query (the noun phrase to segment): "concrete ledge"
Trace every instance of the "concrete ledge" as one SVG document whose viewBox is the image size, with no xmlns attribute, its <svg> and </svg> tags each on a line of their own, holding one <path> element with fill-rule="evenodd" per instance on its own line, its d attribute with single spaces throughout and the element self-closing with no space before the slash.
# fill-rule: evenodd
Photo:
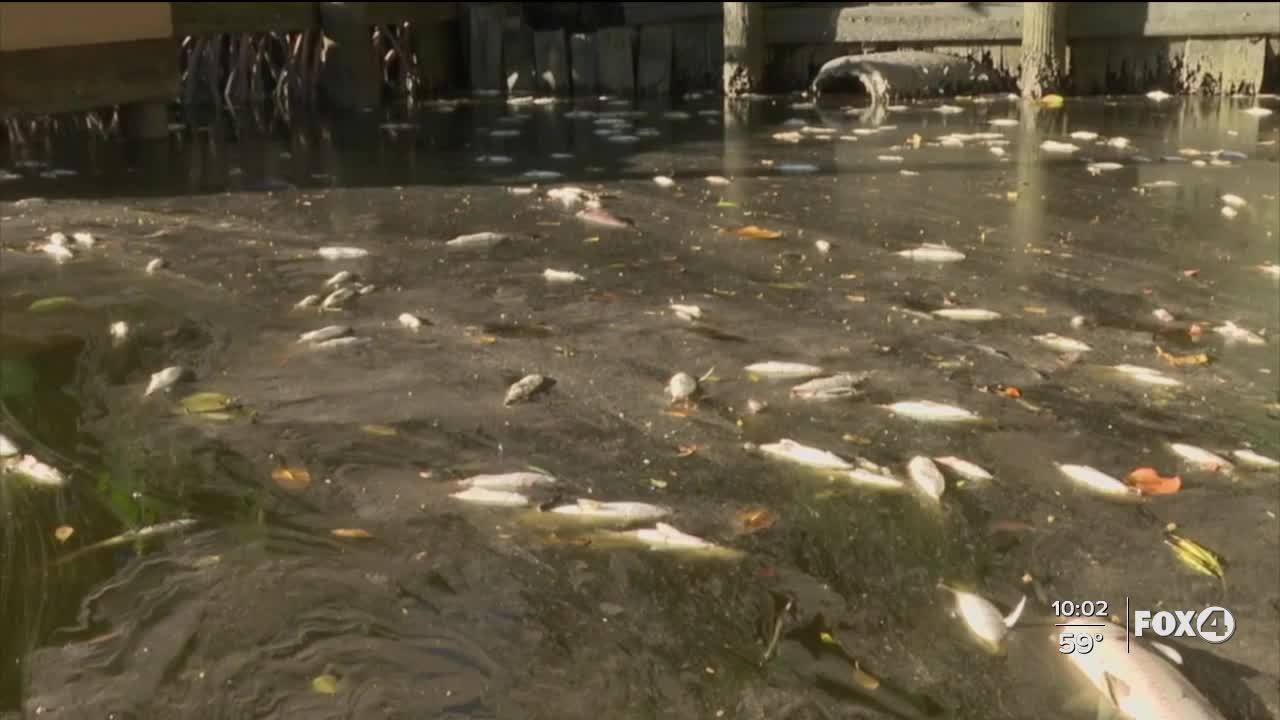
<svg viewBox="0 0 1280 720">
<path fill-rule="evenodd" d="M 177 40 L 169 38 L 66 48 L 26 50 L 0 54 L 0 116 L 18 113 L 54 113 L 86 110 L 152 99 L 168 102 L 178 95 L 180 53 Z"/>
</svg>

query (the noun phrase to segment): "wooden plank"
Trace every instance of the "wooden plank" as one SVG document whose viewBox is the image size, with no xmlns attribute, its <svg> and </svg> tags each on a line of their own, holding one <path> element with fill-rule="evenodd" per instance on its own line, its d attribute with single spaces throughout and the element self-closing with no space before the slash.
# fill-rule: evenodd
<svg viewBox="0 0 1280 720">
<path fill-rule="evenodd" d="M 468 65 L 471 91 L 499 91 L 504 85 L 502 70 L 502 25 L 495 8 L 491 6 L 471 5 L 468 14 L 469 60 Z"/>
<path fill-rule="evenodd" d="M 502 62 L 504 83 L 503 88 L 510 94 L 531 94 L 536 91 L 535 78 L 534 42 L 533 31 L 526 27 L 520 26 L 507 27 L 502 31 Z"/>
<path fill-rule="evenodd" d="M 672 89 L 679 94 L 691 91 L 703 91 L 713 88 L 713 78 L 718 78 L 718 62 L 714 66 L 710 64 L 710 54 L 707 47 L 708 23 L 698 22 L 686 22 L 673 25 L 672 40 L 673 71 Z"/>
<path fill-rule="evenodd" d="M 570 36 L 571 85 L 573 94 L 580 96 L 595 94 L 599 89 L 598 74 L 598 66 L 597 39 L 595 34 L 575 33 Z"/>
<path fill-rule="evenodd" d="M 295 31 L 315 28 L 319 22 L 317 3 L 309 2 L 171 2 L 174 35 L 181 38 L 190 35 L 271 31 Z"/>
<path fill-rule="evenodd" d="M 534 35 L 534 49 L 537 92 L 553 94 L 565 94 L 570 91 L 571 83 L 565 32 L 561 29 L 537 32 Z"/>
<path fill-rule="evenodd" d="M 1171 57 L 1172 64 L 1180 70 L 1179 87 L 1188 93 L 1213 95 L 1232 94 L 1252 94 L 1258 92 L 1262 84 L 1266 49 L 1266 41 L 1261 38 L 1189 38 L 1183 42 L 1175 43 L 1172 49 L 1177 56 Z"/>
<path fill-rule="evenodd" d="M 597 62 L 598 82 L 603 92 L 625 96 L 633 96 L 635 89 L 634 56 L 633 51 L 634 44 L 632 28 L 604 28 L 597 33 Z"/>
<path fill-rule="evenodd" d="M 169 3 L 132 2 L 97 3 L 93 2 L 44 3 L 40 2 L 2 2 L 0 6 L 0 52 L 127 42 L 138 40 L 171 38 L 174 33 Z"/>
<path fill-rule="evenodd" d="M 1164 37 L 1209 37 L 1275 35 L 1280 34 L 1280 3 L 1270 2 L 1150 2 L 1119 2 L 1115 3 L 1082 3 L 1072 9 L 1069 25 L 1071 38 Z"/>
<path fill-rule="evenodd" d="M 21 113 L 53 113 L 82 111 L 142 100 L 170 101 L 178 95 L 179 53 L 174 39 L 154 39 L 122 43 L 65 48 L 26 50 L 0 54 L 0 116 Z M 49 78 L 58 78 L 56 83 L 49 82 Z"/>
<path fill-rule="evenodd" d="M 639 46 L 636 73 L 637 90 L 643 95 L 665 96 L 670 94 L 672 83 L 672 68 L 673 64 L 672 51 L 673 40 L 671 25 L 654 25 L 642 27 L 639 36 Z"/>
</svg>

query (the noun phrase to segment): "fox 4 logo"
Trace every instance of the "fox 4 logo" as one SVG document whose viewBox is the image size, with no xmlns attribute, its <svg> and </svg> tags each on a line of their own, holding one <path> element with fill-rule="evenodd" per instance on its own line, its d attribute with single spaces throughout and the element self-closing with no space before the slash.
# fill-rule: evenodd
<svg viewBox="0 0 1280 720">
<path fill-rule="evenodd" d="M 1163 638 L 1199 638 L 1212 644 L 1222 644 L 1233 636 L 1236 629 L 1236 622 L 1232 613 L 1224 608 L 1212 605 L 1199 611 L 1187 610 L 1158 611 L 1138 610 L 1134 612 L 1133 625 L 1135 637 L 1153 634 Z"/>
</svg>

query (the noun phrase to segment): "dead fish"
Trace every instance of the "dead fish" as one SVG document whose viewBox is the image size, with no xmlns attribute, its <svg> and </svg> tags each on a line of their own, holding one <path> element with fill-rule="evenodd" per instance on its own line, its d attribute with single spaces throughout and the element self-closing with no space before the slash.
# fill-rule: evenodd
<svg viewBox="0 0 1280 720">
<path fill-rule="evenodd" d="M 1134 381 L 1155 386 L 1166 387 L 1178 387 L 1182 385 L 1180 381 L 1168 376 L 1157 370 L 1140 366 L 1123 364 L 1112 366 L 1112 369 L 1121 373 Z"/>
<path fill-rule="evenodd" d="M 830 242 L 825 240 L 817 240 L 815 243 L 815 248 L 819 253 L 824 255 L 829 254 L 832 246 Z"/>
<path fill-rule="evenodd" d="M 1129 147 L 1130 143 L 1129 139 L 1125 137 L 1114 137 L 1107 140 L 1107 145 L 1114 148 L 1123 149 Z"/>
<path fill-rule="evenodd" d="M 1229 321 L 1228 321 L 1214 328 L 1214 332 L 1218 333 L 1232 343 L 1242 343 L 1250 345 L 1266 345 L 1266 340 L 1262 337 L 1246 329 L 1240 327 Z"/>
<path fill-rule="evenodd" d="M 932 311 L 933 315 L 941 318 L 962 321 L 987 321 L 997 319 L 1001 317 L 1000 313 L 980 308 L 945 308 Z"/>
<path fill-rule="evenodd" d="M 398 317 L 399 324 L 407 329 L 415 331 L 419 330 L 423 325 L 424 323 L 422 319 L 410 313 L 401 313 Z"/>
<path fill-rule="evenodd" d="M 1173 96 L 1162 90 L 1154 90 L 1147 93 L 1145 97 L 1158 102 L 1166 100 Z"/>
<path fill-rule="evenodd" d="M 153 274 L 166 267 L 167 265 L 166 261 L 161 258 L 154 258 L 148 262 L 145 268 L 145 272 L 149 274 Z"/>
<path fill-rule="evenodd" d="M 504 165 L 512 162 L 512 158 L 508 156 L 496 154 L 491 154 L 489 155 L 481 155 L 476 158 L 476 162 L 478 163 L 494 165 Z"/>
<path fill-rule="evenodd" d="M 1057 646 L 1063 632 L 1070 632 L 1072 626 L 1081 626 L 1084 633 L 1103 636 L 1104 641 L 1095 641 L 1090 652 L 1073 652 L 1065 655 L 1066 660 L 1096 688 L 1108 706 L 1115 707 L 1114 717 L 1122 717 L 1128 720 L 1225 720 L 1204 695 L 1180 673 L 1165 655 L 1154 651 L 1140 639 L 1129 637 L 1125 629 L 1100 618 L 1061 618 L 1061 627 L 1055 628 L 1050 640 Z"/>
<path fill-rule="evenodd" d="M 628 229 L 635 225 L 634 221 L 627 218 L 622 218 L 602 209 L 596 208 L 590 208 L 578 212 L 575 216 L 582 222 L 592 225 L 614 229 Z"/>
<path fill-rule="evenodd" d="M 1257 267 L 1265 273 L 1274 277 L 1280 278 L 1280 264 L 1269 263 L 1260 265 Z"/>
<path fill-rule="evenodd" d="M 163 391 L 168 389 L 174 385 L 183 378 L 186 373 L 184 368 L 177 366 L 171 366 L 153 374 L 150 378 L 149 384 L 144 392 L 144 398 L 158 391 Z"/>
<path fill-rule="evenodd" d="M 451 494 L 450 497 L 465 502 L 490 506 L 513 507 L 520 507 L 529 505 L 529 499 L 525 495 L 514 492 L 472 487 L 468 489 Z"/>
<path fill-rule="evenodd" d="M 963 261 L 967 256 L 963 253 L 944 245 L 932 244 L 924 244 L 918 247 L 897 252 L 896 255 L 916 261 L 945 263 Z"/>
<path fill-rule="evenodd" d="M 940 583 L 939 588 L 949 591 L 955 596 L 957 613 L 969 630 L 989 652 L 999 652 L 1008 633 L 1016 624 L 1025 608 L 1026 602 L 1025 594 L 1008 616 L 1002 616 L 994 604 L 977 594 L 962 591 Z"/>
<path fill-rule="evenodd" d="M 1239 449 L 1231 452 L 1243 465 L 1258 469 L 1275 469 L 1280 468 L 1280 461 L 1261 455 L 1250 449 Z"/>
<path fill-rule="evenodd" d="M 629 538 L 647 545 L 650 549 L 660 551 L 687 551 L 708 552 L 736 556 L 742 553 L 722 547 L 698 537 L 685 533 L 668 524 L 659 522 L 654 528 L 647 528 L 634 530 L 617 534 Z"/>
<path fill-rule="evenodd" d="M 754 415 L 759 414 L 768 409 L 768 403 L 764 401 L 760 401 L 755 399 L 749 399 L 747 405 L 748 413 Z"/>
<path fill-rule="evenodd" d="M 1069 134 L 1072 139 L 1086 141 L 1092 141 L 1097 139 L 1098 133 L 1091 131 L 1075 131 Z"/>
<path fill-rule="evenodd" d="M 1003 147 L 995 146 L 989 148 L 989 152 L 993 155 L 997 157 L 1002 157 L 1007 153 Z"/>
<path fill-rule="evenodd" d="M 1241 208 L 1247 205 L 1247 201 L 1243 198 L 1237 195 L 1231 194 L 1223 194 L 1220 199 L 1226 205 L 1235 208 Z"/>
<path fill-rule="evenodd" d="M 369 254 L 368 250 L 361 248 L 345 246 L 330 246 L 318 248 L 317 253 L 323 259 L 334 261 L 338 260 L 363 258 Z"/>
<path fill-rule="evenodd" d="M 357 346 L 361 346 L 371 343 L 371 338 L 363 337 L 345 336 L 347 337 L 339 337 L 312 343 L 309 348 L 316 350 L 330 350 Z"/>
<path fill-rule="evenodd" d="M 1243 112 L 1254 117 L 1265 117 L 1270 115 L 1274 112 L 1271 109 L 1257 106 L 1254 106 L 1243 110 Z"/>
<path fill-rule="evenodd" d="M 1035 341 L 1056 351 L 1065 353 L 1070 352 L 1088 352 L 1092 350 L 1091 346 L 1083 342 L 1067 337 L 1062 336 L 1052 333 L 1037 335 L 1033 337 Z"/>
<path fill-rule="evenodd" d="M 777 141 L 796 144 L 802 141 L 803 137 L 800 132 L 792 131 L 784 131 L 771 134 L 771 138 Z"/>
<path fill-rule="evenodd" d="M 506 234 L 493 232 L 481 232 L 470 234 L 460 235 L 446 242 L 446 248 L 457 250 L 476 249 L 485 249 L 493 247 L 507 241 L 510 236 Z"/>
<path fill-rule="evenodd" d="M 686 373 L 680 372 L 671 377 L 666 387 L 666 392 L 672 403 L 680 402 L 687 400 L 697 393 L 699 388 L 697 379 Z"/>
<path fill-rule="evenodd" d="M 353 331 L 351 327 L 343 325 L 331 325 L 301 334 L 296 342 L 299 344 L 319 342 L 348 335 Z"/>
<path fill-rule="evenodd" d="M 0 469 L 5 473 L 17 475 L 36 485 L 51 487 L 59 487 L 66 484 L 66 479 L 62 472 L 56 468 L 42 462 L 31 455 L 24 455 L 16 459 L 8 458 L 0 462 Z"/>
<path fill-rule="evenodd" d="M 653 178 L 653 182 L 660 187 L 666 188 L 673 187 L 676 183 L 671 177 L 658 175 Z"/>
<path fill-rule="evenodd" d="M 314 294 L 305 297 L 293 306 L 296 309 L 306 309 L 318 305 L 322 299 L 322 295 Z"/>
<path fill-rule="evenodd" d="M 840 373 L 830 377 L 814 379 L 791 388 L 789 394 L 792 398 L 815 400 L 827 400 L 851 397 L 858 393 L 857 386 L 869 379 L 869 373 Z"/>
<path fill-rule="evenodd" d="M 981 419 L 978 415 L 962 408 L 926 400 L 897 402 L 891 405 L 880 405 L 880 407 L 908 419 L 929 422 L 971 422 Z"/>
<path fill-rule="evenodd" d="M 586 204 L 595 207 L 599 207 L 599 196 L 582 188 L 574 186 L 550 188 L 546 193 L 547 198 L 560 204 L 564 209 L 569 210 L 579 205 Z"/>
<path fill-rule="evenodd" d="M 523 177 L 538 180 L 549 180 L 556 179 L 562 176 L 561 172 L 545 170 L 530 170 L 523 173 Z"/>
<path fill-rule="evenodd" d="M 340 309 L 343 304 L 357 295 L 356 291 L 350 288 L 340 288 L 326 296 L 319 307 L 323 310 L 335 310 Z"/>
<path fill-rule="evenodd" d="M 1019 120 L 1014 118 L 997 118 L 989 121 L 989 124 L 996 127 L 1011 127 L 1019 125 Z"/>
<path fill-rule="evenodd" d="M 1229 206 L 1225 206 L 1221 208 L 1220 212 L 1222 216 L 1228 219 L 1232 219 L 1238 216 L 1238 211 L 1234 208 Z"/>
<path fill-rule="evenodd" d="M 1195 465 L 1206 471 L 1215 471 L 1230 472 L 1234 466 L 1224 458 L 1197 446 L 1181 443 L 1170 443 L 1169 448 L 1172 452 L 1191 464 Z"/>
<path fill-rule="evenodd" d="M 973 463 L 954 456 L 932 458 L 938 463 L 948 468 L 965 480 L 976 482 L 990 480 L 994 478 L 988 471 Z"/>
<path fill-rule="evenodd" d="M 120 345 L 126 340 L 130 332 L 130 327 L 125 321 L 118 321 L 110 324 L 108 329 L 109 335 L 112 339 L 114 345 Z"/>
<path fill-rule="evenodd" d="M 571 283 L 583 281 L 585 277 L 575 272 L 556 270 L 548 268 L 544 270 L 543 276 L 546 281 L 552 283 Z"/>
<path fill-rule="evenodd" d="M 853 484 L 860 486 L 888 490 L 900 490 L 905 488 L 905 484 L 900 480 L 885 473 L 861 467 L 857 467 L 845 472 L 843 477 Z"/>
<path fill-rule="evenodd" d="M 356 286 L 356 292 L 360 295 L 367 295 L 373 292 L 377 289 L 377 286 L 372 284 L 364 284 Z"/>
<path fill-rule="evenodd" d="M 847 461 L 831 452 L 804 445 L 789 439 L 782 439 L 777 442 L 764 444 L 752 448 L 769 457 L 820 470 L 853 470 L 853 465 Z"/>
<path fill-rule="evenodd" d="M 732 182 L 727 177 L 713 175 L 705 177 L 706 182 L 714 186 L 723 186 L 728 185 Z"/>
<path fill-rule="evenodd" d="M 1163 308 L 1158 308 L 1152 311 L 1152 315 L 1159 321 L 1165 323 L 1171 323 L 1175 321 L 1175 317 L 1170 312 Z"/>
<path fill-rule="evenodd" d="M 784 379 L 802 379 L 816 377 L 822 375 L 825 370 L 816 366 L 800 363 L 780 361 L 766 361 L 747 366 L 743 369 L 749 373 L 764 377 Z"/>
<path fill-rule="evenodd" d="M 774 167 L 778 172 L 786 174 L 798 174 L 813 173 L 818 171 L 818 166 L 808 163 L 779 163 Z"/>
<path fill-rule="evenodd" d="M 509 406 L 513 404 L 527 400 L 540 389 L 546 381 L 545 377 L 539 374 L 530 374 L 521 379 L 510 386 L 504 398 L 504 406 Z"/>
<path fill-rule="evenodd" d="M 1121 169 L 1124 167 L 1122 164 L 1113 162 L 1094 162 L 1086 165 L 1086 169 L 1089 174 L 1096 176 L 1105 172 L 1109 172 Z"/>
<path fill-rule="evenodd" d="M 91 234 L 87 232 L 75 232 L 72 236 L 76 243 L 78 245 L 85 248 L 93 248 L 96 244 L 96 238 Z"/>
<path fill-rule="evenodd" d="M 521 131 L 517 129 L 495 129 L 488 132 L 489 136 L 495 138 L 509 138 L 518 137 L 521 133 Z"/>
<path fill-rule="evenodd" d="M 1179 185 L 1178 181 L 1168 180 L 1157 180 L 1152 182 L 1143 183 L 1140 187 L 1144 189 L 1166 189 L 1178 187 Z"/>
<path fill-rule="evenodd" d="M 637 522 L 654 520 L 670 515 L 670 509 L 646 503 L 626 501 L 604 502 L 591 499 L 579 498 L 574 503 L 553 507 L 548 512 L 574 519 L 615 522 Z"/>
<path fill-rule="evenodd" d="M 907 465 L 908 475 L 914 484 L 934 501 L 939 501 L 945 490 L 945 480 L 940 470 L 927 456 L 914 456 Z"/>
<path fill-rule="evenodd" d="M 637 135 L 610 133 L 607 138 L 607 142 L 619 144 L 631 144 L 638 143 L 641 138 Z"/>
<path fill-rule="evenodd" d="M 154 536 L 166 534 L 178 531 L 196 524 L 197 520 L 190 518 L 181 518 L 176 520 L 164 522 L 127 531 L 80 549 L 74 553 L 61 558 L 58 562 L 64 562 L 88 552 L 95 550 L 123 545 Z"/>
<path fill-rule="evenodd" d="M 47 241 L 52 244 L 62 246 L 68 245 L 69 240 L 66 234 L 60 231 L 56 231 L 47 236 Z"/>
<path fill-rule="evenodd" d="M 1076 483 L 1088 490 L 1102 495 L 1121 498 L 1134 499 L 1141 496 L 1140 490 L 1092 467 L 1080 465 L 1054 463 L 1060 472 Z"/>
<path fill-rule="evenodd" d="M 512 472 L 499 474 L 481 474 L 462 479 L 457 482 L 458 486 L 465 488 L 478 488 L 490 490 L 518 490 L 532 487 L 556 484 L 557 480 L 553 476 L 537 472 Z"/>
<path fill-rule="evenodd" d="M 324 287 L 336 287 L 352 280 L 355 278 L 355 273 L 345 270 L 337 273 L 324 282 Z"/>
<path fill-rule="evenodd" d="M 3 434 L 0 434 L 0 458 L 6 458 L 19 454 L 19 449 L 15 443 Z"/>
<path fill-rule="evenodd" d="M 900 163 L 904 162 L 905 158 L 899 155 L 890 155 L 887 154 L 883 155 L 878 155 L 877 159 L 882 162 L 889 163 Z"/>
<path fill-rule="evenodd" d="M 688 305 L 672 303 L 670 306 L 671 310 L 679 317 L 687 321 L 694 321 L 700 319 L 703 313 L 700 307 L 695 305 Z"/>
<path fill-rule="evenodd" d="M 1079 150 L 1079 147 L 1073 144 L 1052 140 L 1046 140 L 1041 143 L 1040 147 L 1043 151 L 1051 153 L 1061 153 L 1066 154 L 1073 153 Z"/>
<path fill-rule="evenodd" d="M 69 261 L 74 258 L 74 252 L 67 246 L 54 243 L 47 243 L 40 246 L 38 249 L 59 264 Z"/>
</svg>

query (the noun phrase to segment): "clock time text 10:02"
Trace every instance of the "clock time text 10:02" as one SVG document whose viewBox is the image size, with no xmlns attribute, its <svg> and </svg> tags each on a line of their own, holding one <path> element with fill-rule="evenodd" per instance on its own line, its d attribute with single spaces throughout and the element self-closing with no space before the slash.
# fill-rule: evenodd
<svg viewBox="0 0 1280 720">
<path fill-rule="evenodd" d="M 1102 600 L 1089 600 L 1078 602 L 1066 600 L 1055 600 L 1051 604 L 1054 614 L 1060 617 L 1100 617 L 1105 618 L 1108 616 L 1109 602 Z"/>
</svg>

